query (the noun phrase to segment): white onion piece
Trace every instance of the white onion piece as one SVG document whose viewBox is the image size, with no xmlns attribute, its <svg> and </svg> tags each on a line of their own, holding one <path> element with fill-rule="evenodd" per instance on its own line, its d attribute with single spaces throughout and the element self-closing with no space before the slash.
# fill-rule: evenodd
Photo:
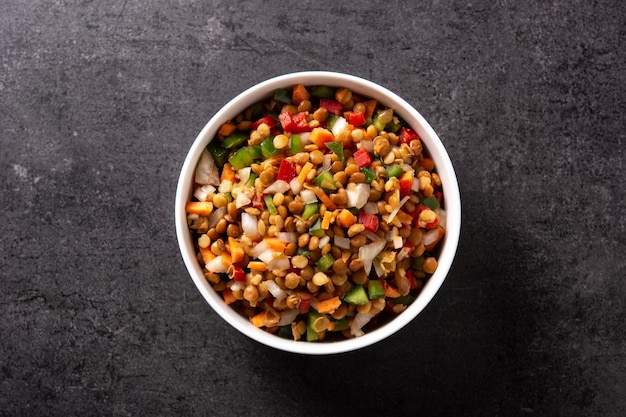
<svg viewBox="0 0 626 417">
<path fill-rule="evenodd" d="M 356 184 L 356 186 L 354 190 L 347 189 L 346 191 L 348 200 L 347 206 L 350 207 L 362 208 L 368 201 L 370 193 L 370 185 L 365 183 Z"/>
<path fill-rule="evenodd" d="M 258 254 L 257 258 L 269 265 L 274 259 L 274 253 L 271 249 L 267 249 Z"/>
<path fill-rule="evenodd" d="M 436 210 L 436 212 L 439 218 L 439 223 L 438 223 L 441 227 L 445 229 L 446 228 L 446 224 L 447 216 L 445 210 L 441 208 L 440 208 Z"/>
<path fill-rule="evenodd" d="M 310 138 L 311 133 L 309 132 L 304 132 L 297 135 L 300 137 L 301 142 L 303 146 L 307 145 L 311 143 Z"/>
<path fill-rule="evenodd" d="M 236 198 L 236 207 L 239 208 L 243 207 L 251 203 L 251 199 L 245 194 L 243 193 L 239 193 Z"/>
<path fill-rule="evenodd" d="M 291 309 L 289 310 L 284 311 L 281 313 L 281 317 L 277 325 L 278 327 L 283 326 L 291 324 L 299 314 L 299 310 L 297 309 Z"/>
<path fill-rule="evenodd" d="M 332 159 L 331 161 L 332 155 L 330 154 L 324 154 L 323 159 L 323 161 L 321 169 L 317 171 L 318 174 L 322 172 L 325 172 L 330 171 L 331 167 Z"/>
<path fill-rule="evenodd" d="M 387 219 L 387 224 L 391 224 L 398 212 L 405 203 L 409 200 L 410 196 L 406 196 L 400 200 L 400 202 L 397 207 L 395 207 L 389 215 Z"/>
<path fill-rule="evenodd" d="M 237 291 L 244 290 L 246 286 L 246 283 L 243 281 L 231 281 L 233 282 L 230 288 L 233 291 Z"/>
<path fill-rule="evenodd" d="M 358 336 L 363 334 L 362 329 L 374 316 L 372 313 L 369 312 L 365 313 L 357 313 L 350 327 L 350 333 L 354 336 Z"/>
<path fill-rule="evenodd" d="M 369 153 L 373 153 L 374 151 L 374 149 L 373 140 L 365 139 L 367 140 L 361 140 L 360 145 L 361 143 L 361 149 L 366 149 Z"/>
<path fill-rule="evenodd" d="M 383 250 L 386 245 L 386 241 L 381 239 L 375 242 L 362 246 L 359 250 L 359 257 L 364 263 L 364 267 L 367 274 L 371 271 L 371 267 L 373 259 Z"/>
<path fill-rule="evenodd" d="M 393 245 L 394 249 L 399 249 L 403 247 L 403 240 L 401 236 L 394 236 L 392 240 L 393 240 Z"/>
<path fill-rule="evenodd" d="M 249 254 L 251 256 L 254 258 L 258 258 L 260 254 L 269 249 L 269 246 L 265 240 L 263 240 L 257 244 L 250 249 Z"/>
<path fill-rule="evenodd" d="M 269 194 L 284 193 L 290 189 L 290 184 L 283 180 L 278 180 L 262 191 L 266 194 Z"/>
<path fill-rule="evenodd" d="M 209 228 L 214 228 L 222 217 L 227 213 L 226 207 L 220 207 L 212 212 L 208 218 L 208 224 Z"/>
<path fill-rule="evenodd" d="M 338 248 L 349 250 L 350 248 L 350 239 L 346 237 L 335 235 L 334 238 L 334 242 L 335 246 L 340 247 Z"/>
<path fill-rule="evenodd" d="M 274 258 L 271 262 L 267 263 L 269 269 L 276 270 L 287 270 L 291 267 L 291 263 L 289 258 L 283 255 Z"/>
<path fill-rule="evenodd" d="M 342 117 L 338 117 L 335 122 L 331 130 L 334 136 L 338 136 L 347 126 L 348 124 L 346 119 Z"/>
<path fill-rule="evenodd" d="M 195 198 L 199 200 L 200 201 L 206 201 L 207 196 L 210 194 L 215 193 L 216 189 L 213 185 L 205 184 L 195 189 L 193 194 Z"/>
<path fill-rule="evenodd" d="M 220 185 L 220 176 L 219 171 L 210 153 L 206 148 L 202 152 L 195 171 L 195 182 L 199 184 L 208 184 L 216 186 Z"/>
<path fill-rule="evenodd" d="M 385 271 L 382 265 L 378 260 L 374 260 L 372 263 L 372 264 L 374 267 L 375 272 L 378 277 L 384 276 L 385 275 Z"/>
<path fill-rule="evenodd" d="M 263 283 L 267 289 L 273 296 L 275 298 L 278 300 L 282 300 L 286 298 L 287 296 L 286 292 L 282 290 L 278 284 L 274 281 L 273 280 L 269 280 L 267 281 L 263 281 Z"/>
<path fill-rule="evenodd" d="M 205 265 L 205 268 L 209 271 L 217 273 L 226 273 L 228 268 L 227 267 L 222 261 L 222 257 L 223 256 L 219 255 Z"/>
<path fill-rule="evenodd" d="M 248 180 L 250 176 L 251 171 L 251 167 L 244 167 L 237 171 L 239 178 L 240 182 L 245 184 Z"/>
<path fill-rule="evenodd" d="M 437 240 L 439 236 L 439 227 L 435 227 L 422 235 L 422 245 L 427 246 L 431 244 Z"/>
<path fill-rule="evenodd" d="M 413 169 L 410 164 L 403 163 L 404 164 L 401 164 L 402 169 L 406 172 L 413 171 Z"/>
<path fill-rule="evenodd" d="M 318 201 L 316 195 L 314 191 L 309 189 L 305 189 L 300 192 L 300 196 L 302 199 L 303 204 L 305 204 L 314 203 Z"/>
<path fill-rule="evenodd" d="M 419 188 L 419 181 L 417 178 L 413 178 L 413 180 L 411 186 L 411 191 L 416 192 L 416 193 L 420 191 Z"/>
<path fill-rule="evenodd" d="M 300 193 L 303 187 L 303 185 L 299 180 L 298 182 L 298 177 L 296 177 L 290 181 L 289 185 L 293 193 L 296 195 Z"/>
<path fill-rule="evenodd" d="M 319 248 L 323 248 L 324 246 L 330 242 L 330 238 L 329 236 L 325 236 L 319 239 Z"/>
<path fill-rule="evenodd" d="M 288 243 L 297 242 L 298 237 L 296 232 L 280 232 L 276 234 L 276 237 L 283 242 Z"/>
<path fill-rule="evenodd" d="M 363 211 L 368 214 L 374 214 L 374 215 L 378 214 L 378 208 L 376 203 L 374 202 L 367 202 L 363 207 Z"/>
<path fill-rule="evenodd" d="M 241 224 L 243 231 L 243 233 L 253 240 L 260 238 L 260 233 L 258 229 L 258 222 L 257 217 L 248 213 L 244 211 L 241 214 Z"/>
</svg>

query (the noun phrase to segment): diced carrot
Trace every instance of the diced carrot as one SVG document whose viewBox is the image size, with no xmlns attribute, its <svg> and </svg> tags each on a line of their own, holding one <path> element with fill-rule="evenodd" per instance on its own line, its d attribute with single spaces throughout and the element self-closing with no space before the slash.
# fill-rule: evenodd
<svg viewBox="0 0 626 417">
<path fill-rule="evenodd" d="M 234 123 L 230 122 L 225 122 L 220 128 L 218 132 L 218 134 L 224 137 L 228 136 L 234 132 L 237 128 L 237 127 Z"/>
<path fill-rule="evenodd" d="M 390 285 L 386 285 L 385 290 L 385 296 L 391 298 L 397 298 L 401 296 L 401 295 L 398 290 L 393 287 Z"/>
<path fill-rule="evenodd" d="M 228 240 L 231 258 L 233 263 L 237 263 L 242 261 L 244 257 L 244 250 L 240 243 L 234 238 L 230 236 L 229 235 Z"/>
<path fill-rule="evenodd" d="M 368 119 L 372 117 L 375 110 L 377 106 L 377 100 L 372 99 L 372 100 L 365 101 L 363 104 L 365 105 L 365 110 L 364 115 L 365 119 Z"/>
<path fill-rule="evenodd" d="M 284 252 L 287 245 L 286 243 L 275 237 L 268 237 L 264 239 L 264 240 L 270 248 L 276 251 L 280 252 Z"/>
<path fill-rule="evenodd" d="M 221 255 L 221 260 L 223 265 L 228 266 L 232 265 L 232 259 L 231 255 L 227 252 L 223 251 Z"/>
<path fill-rule="evenodd" d="M 329 331 L 333 331 L 335 327 L 335 323 L 334 321 L 330 321 L 328 324 L 327 329 Z"/>
<path fill-rule="evenodd" d="M 327 230 L 329 229 L 330 225 L 333 215 L 332 211 L 328 210 L 324 213 L 324 215 L 321 224 L 322 229 Z"/>
<path fill-rule="evenodd" d="M 317 307 L 317 311 L 321 314 L 331 314 L 341 305 L 341 301 L 338 296 L 322 301 L 318 302 Z"/>
<path fill-rule="evenodd" d="M 225 163 L 222 169 L 221 178 L 220 178 L 222 182 L 227 181 L 231 181 L 233 184 L 235 181 L 235 172 L 231 164 L 227 162 L 228 163 Z"/>
<path fill-rule="evenodd" d="M 250 318 L 251 322 L 257 327 L 259 328 L 264 326 L 265 325 L 264 320 L 266 312 L 264 311 L 262 311 L 262 312 Z"/>
<path fill-rule="evenodd" d="M 297 178 L 298 182 L 302 184 L 306 181 L 306 178 L 309 173 L 313 167 L 313 165 L 311 162 L 307 162 L 302 168 Z"/>
<path fill-rule="evenodd" d="M 323 203 L 326 205 L 327 209 L 331 210 L 335 210 L 337 208 L 336 206 L 324 191 L 319 187 L 314 187 L 314 191 L 316 195 L 321 201 Z"/>
<path fill-rule="evenodd" d="M 302 101 L 309 100 L 310 98 L 310 94 L 307 90 L 305 86 L 301 84 L 298 84 L 293 87 L 292 98 L 292 103 L 296 105 L 300 104 Z"/>
<path fill-rule="evenodd" d="M 237 300 L 233 293 L 231 289 L 226 287 L 226 288 L 223 289 L 222 294 L 224 300 L 227 305 L 236 302 Z"/>
<path fill-rule="evenodd" d="M 428 171 L 432 171 L 433 170 L 435 165 L 433 160 L 430 158 L 423 158 L 422 162 L 421 164 L 424 169 Z"/>
<path fill-rule="evenodd" d="M 204 248 L 200 247 L 199 250 L 205 265 L 209 263 L 211 260 L 215 259 L 216 255 L 211 251 L 209 247 Z"/>
<path fill-rule="evenodd" d="M 356 216 L 346 209 L 343 209 L 339 214 L 337 218 L 337 222 L 341 227 L 348 228 L 354 224 L 355 224 L 357 220 Z"/>
<path fill-rule="evenodd" d="M 250 270 L 254 270 L 257 271 L 264 272 L 268 270 L 267 264 L 261 261 L 250 261 L 247 266 Z"/>
<path fill-rule="evenodd" d="M 321 149 L 325 148 L 325 143 L 334 141 L 334 135 L 328 130 L 324 128 L 318 127 L 314 128 L 310 135 L 310 141 L 316 145 Z"/>
<path fill-rule="evenodd" d="M 185 205 L 185 211 L 188 213 L 199 214 L 197 215 L 207 216 L 211 214 L 213 210 L 213 206 L 212 202 L 189 201 Z"/>
</svg>

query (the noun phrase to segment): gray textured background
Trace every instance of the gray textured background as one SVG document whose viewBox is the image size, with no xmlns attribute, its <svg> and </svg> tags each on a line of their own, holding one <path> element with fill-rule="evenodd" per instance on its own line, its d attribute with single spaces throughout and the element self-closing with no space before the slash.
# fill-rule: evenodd
<svg viewBox="0 0 626 417">
<path fill-rule="evenodd" d="M 625 69 L 626 3 L 621 1 L 401 1 L 327 2 L 145 1 L 51 1 L 3 0 L 0 4 L 0 197 L 2 205 L 0 224 L 0 416 L 151 415 L 263 416 L 366 415 L 494 416 L 623 416 L 626 412 L 626 262 Z M 173 203 L 178 172 L 191 142 L 213 113 L 243 89 L 277 74 L 312 68 L 342 71 L 378 82 L 413 103 L 439 133 L 457 169 L 464 205 L 460 250 L 448 280 L 430 306 L 413 323 L 387 341 L 358 352 L 329 357 L 305 357 L 269 350 L 228 327 L 206 304 L 188 276 L 178 252 L 173 223 Z"/>
</svg>

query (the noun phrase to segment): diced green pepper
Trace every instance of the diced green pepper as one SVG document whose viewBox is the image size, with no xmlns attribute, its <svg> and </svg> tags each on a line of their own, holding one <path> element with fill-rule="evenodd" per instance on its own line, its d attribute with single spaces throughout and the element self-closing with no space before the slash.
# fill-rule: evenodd
<svg viewBox="0 0 626 417">
<path fill-rule="evenodd" d="M 368 295 L 370 300 L 372 300 L 384 296 L 386 292 L 384 287 L 382 281 L 378 280 L 369 280 L 368 285 Z"/>
<path fill-rule="evenodd" d="M 293 339 L 293 337 L 291 325 L 280 326 L 278 333 L 277 332 L 278 336 L 284 338 L 289 339 Z"/>
<path fill-rule="evenodd" d="M 404 295 L 406 296 L 401 296 L 396 298 L 390 299 L 393 303 L 397 304 L 408 305 L 412 303 L 415 299 L 415 298 L 409 295 Z"/>
<path fill-rule="evenodd" d="M 326 171 L 319 174 L 315 179 L 316 184 L 320 187 L 326 191 L 336 191 L 337 187 L 336 181 L 335 181 L 331 172 Z"/>
<path fill-rule="evenodd" d="M 273 143 L 273 137 L 269 137 L 263 141 L 260 145 L 263 157 L 266 158 L 266 159 L 277 155 L 280 151 L 276 149 Z"/>
<path fill-rule="evenodd" d="M 349 328 L 349 326 L 348 321 L 346 317 L 343 317 L 342 319 L 335 321 L 334 322 L 334 326 L 332 330 L 333 332 L 336 331 L 342 331 Z"/>
<path fill-rule="evenodd" d="M 386 124 L 384 129 L 386 132 L 397 133 L 403 125 L 401 121 L 395 117 L 390 122 Z"/>
<path fill-rule="evenodd" d="M 341 162 L 345 162 L 345 157 L 343 151 L 343 144 L 340 142 L 328 142 L 324 144 L 326 145 L 326 147 L 332 151 L 338 158 Z"/>
<path fill-rule="evenodd" d="M 256 160 L 263 159 L 263 155 L 262 150 L 260 145 L 254 145 L 252 146 L 248 146 L 249 152 L 253 159 Z"/>
<path fill-rule="evenodd" d="M 291 153 L 295 155 L 296 154 L 304 151 L 304 147 L 301 139 L 299 135 L 293 134 L 290 139 L 290 149 Z"/>
<path fill-rule="evenodd" d="M 359 170 L 363 173 L 365 177 L 366 183 L 370 184 L 371 182 L 377 178 L 377 176 L 375 172 L 372 168 L 365 166 L 367 167 L 363 167 Z"/>
<path fill-rule="evenodd" d="M 327 86 L 321 85 L 323 86 L 318 86 L 314 87 L 311 91 L 311 95 L 314 97 L 319 98 L 335 99 L 335 88 L 329 87 L 331 86 Z"/>
<path fill-rule="evenodd" d="M 422 203 L 426 206 L 432 210 L 437 210 L 440 206 L 439 202 L 435 196 L 436 195 L 431 195 L 423 200 Z"/>
<path fill-rule="evenodd" d="M 310 250 L 305 248 L 301 248 L 299 247 L 296 252 L 297 255 L 306 256 L 304 257 L 310 258 Z"/>
<path fill-rule="evenodd" d="M 418 257 L 412 257 L 411 260 L 411 268 L 418 271 L 423 271 L 423 263 L 425 258 L 424 256 L 420 256 Z"/>
<path fill-rule="evenodd" d="M 272 215 L 276 215 L 278 212 L 276 207 L 273 201 L 273 197 L 269 194 L 264 196 L 264 201 L 268 210 L 271 216 Z"/>
<path fill-rule="evenodd" d="M 291 98 L 289 94 L 285 89 L 280 88 L 275 91 L 274 98 L 277 101 L 287 104 L 291 104 Z"/>
<path fill-rule="evenodd" d="M 256 178 L 258 178 L 258 176 L 253 172 L 251 172 L 248 179 L 245 184 L 245 186 L 249 187 L 253 187 L 255 183 Z"/>
<path fill-rule="evenodd" d="M 309 219 L 309 218 L 318 213 L 318 203 L 309 203 L 304 206 L 302 217 L 305 220 Z"/>
<path fill-rule="evenodd" d="M 306 333 L 306 340 L 309 342 L 313 342 L 319 340 L 319 334 L 315 331 L 314 326 L 315 321 L 322 316 L 322 315 L 312 308 L 309 311 L 308 315 Z"/>
<path fill-rule="evenodd" d="M 386 168 L 387 177 L 399 177 L 404 171 L 403 169 L 400 165 L 396 164 L 390 164 L 392 165 L 387 165 Z"/>
<path fill-rule="evenodd" d="M 251 120 L 256 120 L 260 118 L 264 115 L 264 107 L 262 102 L 255 102 L 251 107 Z"/>
<path fill-rule="evenodd" d="M 238 170 L 251 165 L 254 161 L 253 155 L 251 153 L 249 147 L 243 147 L 233 154 L 228 160 L 228 161 L 232 166 L 234 170 Z"/>
<path fill-rule="evenodd" d="M 317 261 L 317 265 L 320 270 L 324 272 L 331 268 L 335 260 L 332 255 L 331 253 L 328 253 L 324 255 Z"/>
<path fill-rule="evenodd" d="M 321 220 L 318 218 L 314 224 L 310 227 L 309 232 L 312 236 L 323 237 L 324 237 L 326 233 L 324 229 L 321 226 Z"/>
<path fill-rule="evenodd" d="M 345 302 L 356 305 L 361 305 L 366 304 L 369 300 L 366 293 L 365 288 L 361 285 L 355 285 L 348 293 L 344 298 Z"/>
<path fill-rule="evenodd" d="M 335 123 L 339 118 L 339 116 L 333 114 L 329 114 L 326 120 L 326 128 L 330 130 L 332 130 L 333 127 Z"/>
<path fill-rule="evenodd" d="M 230 151 L 221 145 L 218 140 L 212 140 L 207 147 L 207 148 L 211 154 L 217 166 L 221 167 L 225 164 L 228 159 L 229 153 Z"/>
<path fill-rule="evenodd" d="M 379 114 L 377 113 L 378 114 L 374 114 L 372 119 L 372 123 L 376 128 L 379 132 L 384 130 L 385 129 L 386 123 L 383 122 L 379 120 Z"/>
<path fill-rule="evenodd" d="M 248 138 L 248 134 L 244 132 L 240 131 L 236 131 L 230 135 L 225 138 L 222 144 L 225 148 L 230 149 L 238 148 L 242 146 L 247 142 Z"/>
</svg>

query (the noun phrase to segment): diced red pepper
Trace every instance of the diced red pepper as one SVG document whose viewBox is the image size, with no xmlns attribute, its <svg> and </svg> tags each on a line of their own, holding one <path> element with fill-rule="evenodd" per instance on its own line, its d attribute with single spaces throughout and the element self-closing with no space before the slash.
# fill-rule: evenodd
<svg viewBox="0 0 626 417">
<path fill-rule="evenodd" d="M 415 289 L 417 285 L 415 276 L 411 270 L 407 270 L 406 272 L 406 276 L 410 284 L 410 288 L 413 289 Z"/>
<path fill-rule="evenodd" d="M 441 191 L 437 190 L 436 190 L 432 193 L 436 196 L 435 197 L 441 206 L 443 198 L 443 193 Z"/>
<path fill-rule="evenodd" d="M 363 112 L 355 112 L 349 111 L 344 113 L 344 117 L 345 117 L 348 123 L 356 127 L 364 125 L 366 122 L 366 120 Z"/>
<path fill-rule="evenodd" d="M 277 177 L 278 180 L 282 180 L 288 183 L 295 178 L 296 174 L 296 168 L 294 164 L 285 159 L 283 159 L 280 164 L 280 165 Z"/>
<path fill-rule="evenodd" d="M 308 124 L 306 112 L 300 112 L 292 115 L 287 111 L 280 113 L 278 117 L 284 132 L 287 133 L 300 133 L 307 132 L 311 130 Z"/>
<path fill-rule="evenodd" d="M 375 233 L 378 229 L 379 225 L 379 220 L 377 215 L 371 214 L 363 212 L 359 212 L 358 219 L 358 223 L 365 225 L 365 229 Z"/>
<path fill-rule="evenodd" d="M 409 144 L 412 140 L 417 139 L 419 140 L 420 138 L 416 132 L 409 128 L 403 127 L 402 127 L 399 132 L 398 136 L 399 138 L 399 142 L 402 144 Z"/>
<path fill-rule="evenodd" d="M 271 115 L 267 115 L 252 123 L 252 125 L 251 125 L 253 129 L 256 129 L 263 123 L 267 124 L 270 128 L 277 126 L 278 123 L 275 117 Z"/>
<path fill-rule="evenodd" d="M 244 282 L 246 281 L 245 273 L 242 268 L 242 267 L 237 264 L 232 263 L 232 269 L 233 267 L 232 276 L 233 281 Z"/>
<path fill-rule="evenodd" d="M 311 306 L 312 302 L 312 297 L 308 296 L 308 298 L 303 296 L 301 296 L 300 302 L 298 306 L 300 314 L 304 314 L 308 312 Z"/>
<path fill-rule="evenodd" d="M 439 222 L 438 218 L 435 219 L 435 220 L 431 222 L 426 224 L 425 227 L 427 229 L 431 229 L 435 227 Z"/>
<path fill-rule="evenodd" d="M 343 109 L 343 105 L 337 101 L 335 100 L 330 99 L 320 98 L 320 107 L 324 108 L 330 113 L 340 116 Z"/>
<path fill-rule="evenodd" d="M 401 197 L 403 197 L 407 196 L 411 194 L 411 189 L 413 182 L 413 171 L 406 171 L 399 177 L 400 193 Z"/>
<path fill-rule="evenodd" d="M 362 148 L 354 153 L 353 156 L 355 160 L 355 161 L 359 168 L 370 165 L 372 161 L 371 162 L 371 157 L 369 153 L 366 149 Z"/>
</svg>

